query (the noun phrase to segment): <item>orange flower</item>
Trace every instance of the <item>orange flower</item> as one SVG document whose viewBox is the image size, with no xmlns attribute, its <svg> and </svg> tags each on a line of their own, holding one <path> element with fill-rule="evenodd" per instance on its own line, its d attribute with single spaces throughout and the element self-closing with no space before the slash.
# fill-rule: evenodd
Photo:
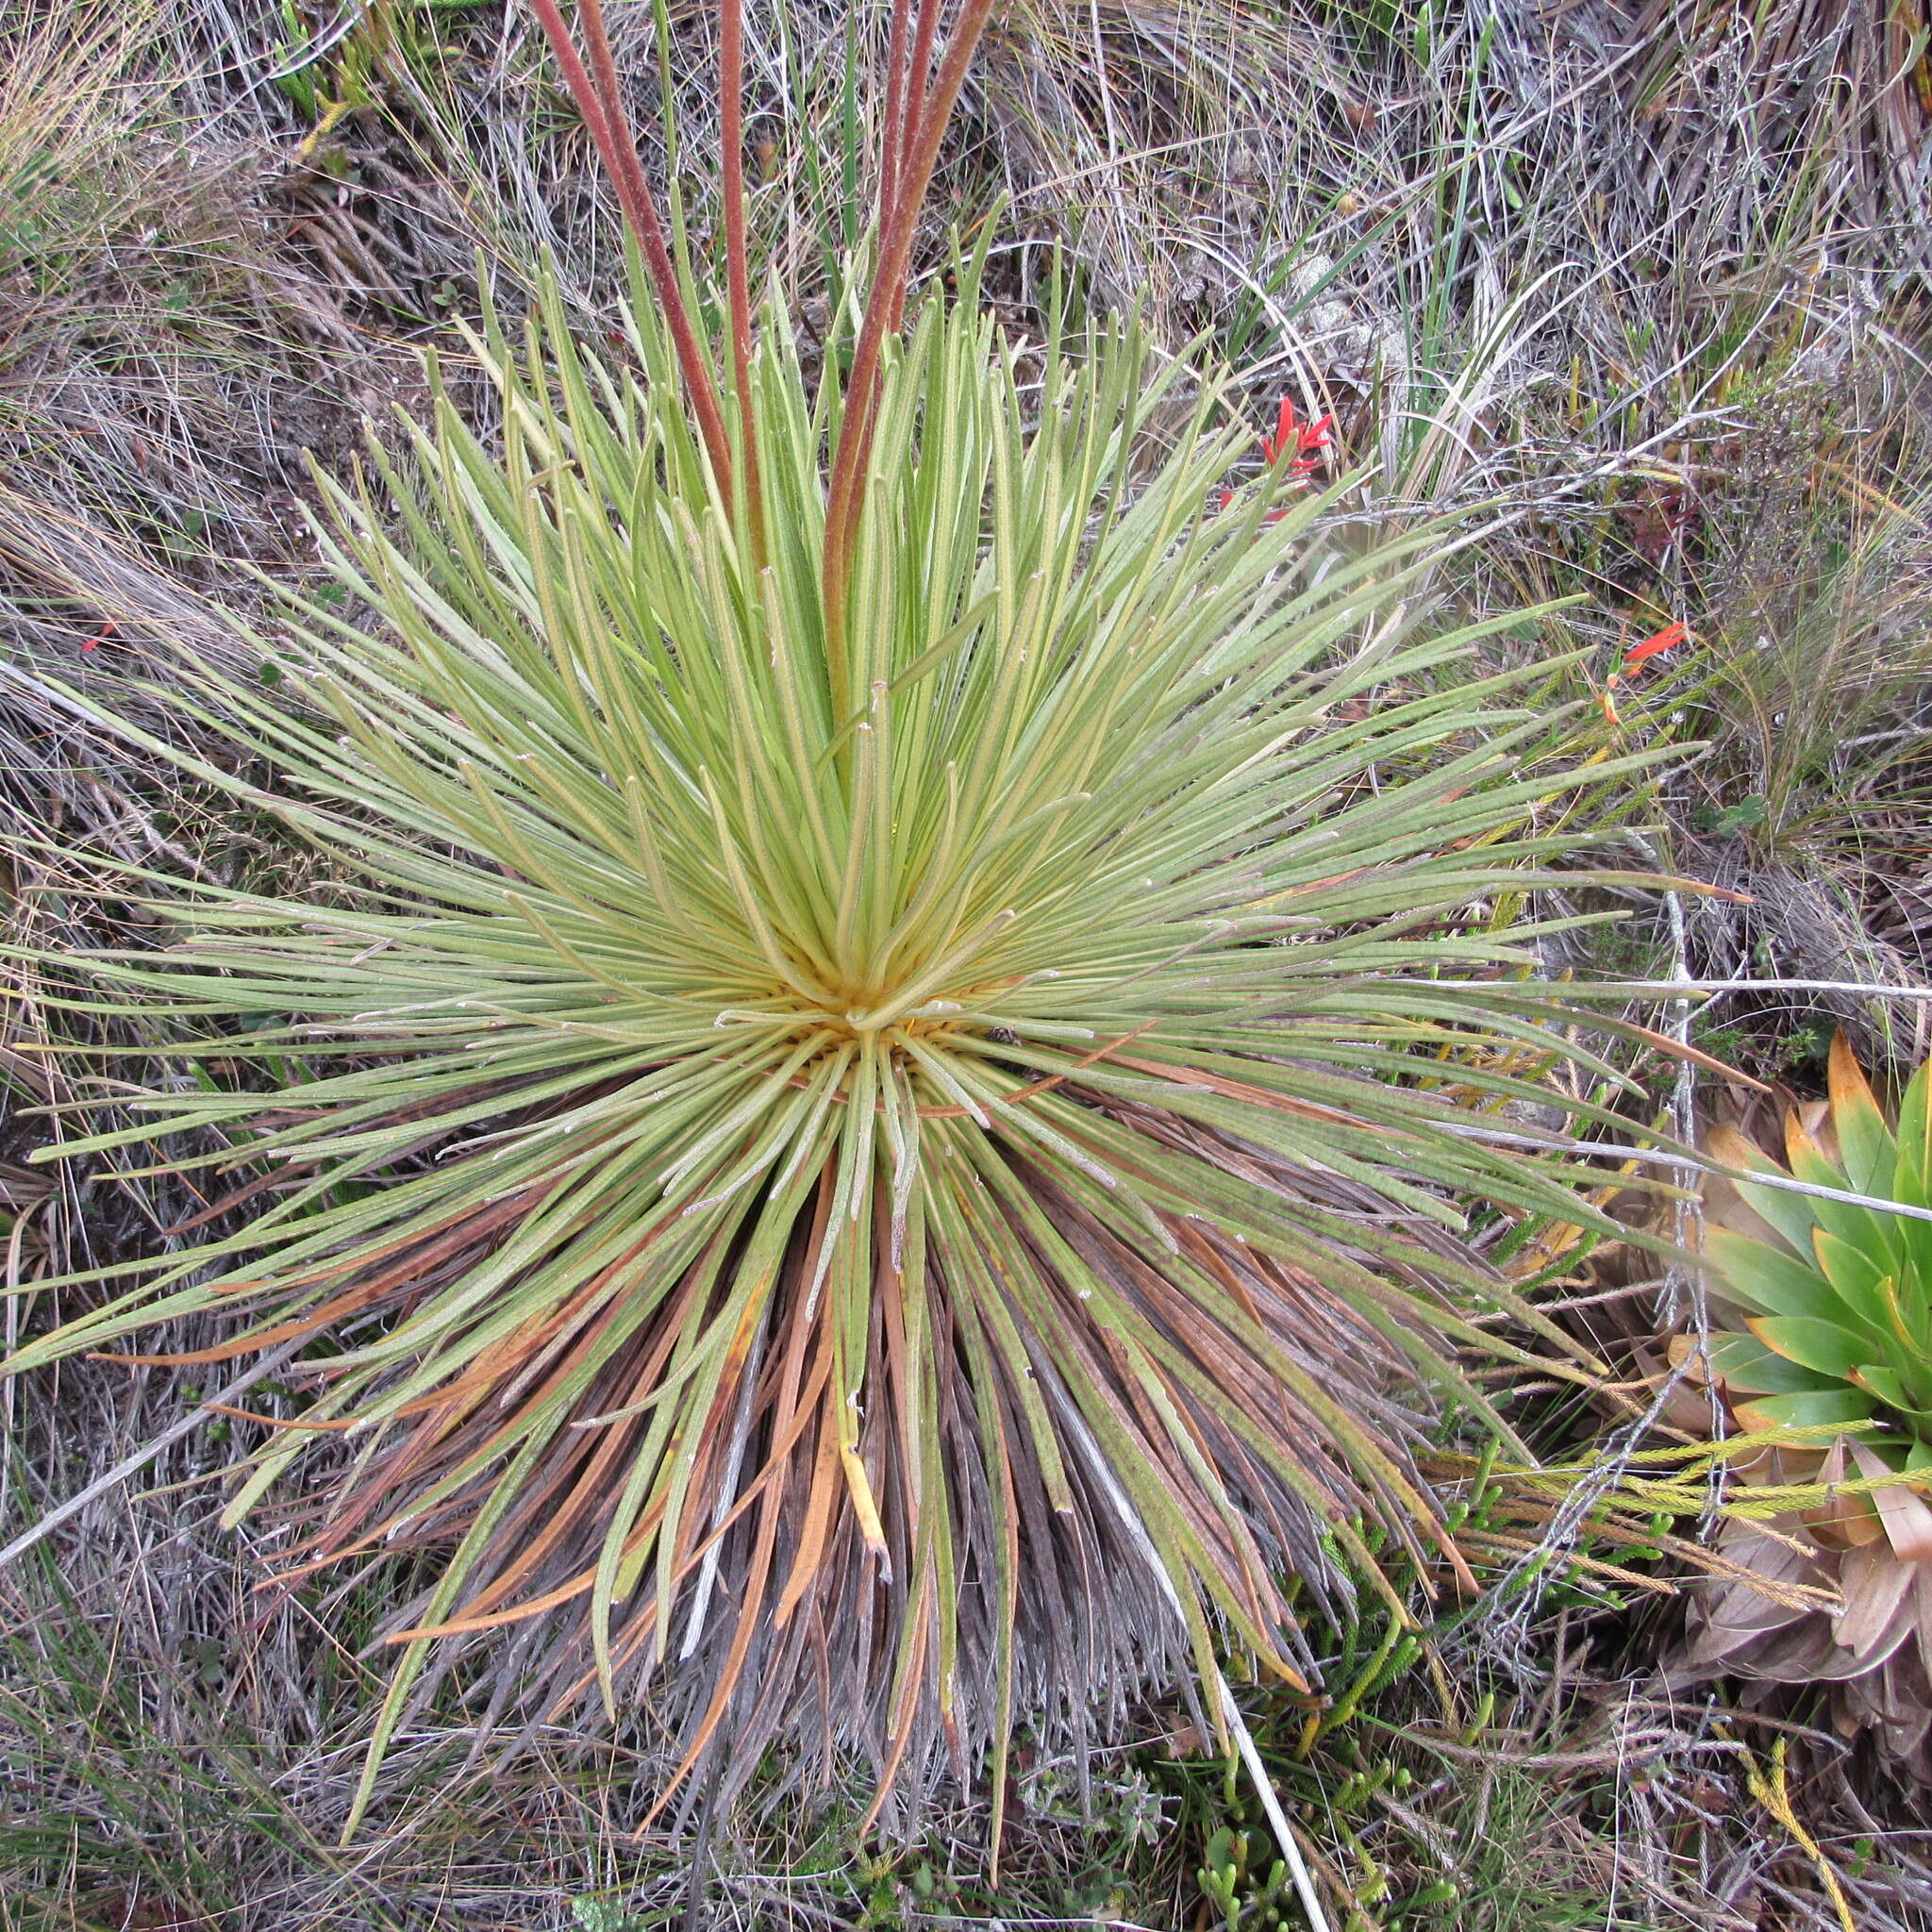
<svg viewBox="0 0 1932 1932">
<path fill-rule="evenodd" d="M 1629 673 L 1647 659 L 1669 650 L 1688 638 L 1688 625 L 1682 621 L 1676 621 L 1633 646 L 1625 652 L 1621 668 L 1622 673 Z"/>
<path fill-rule="evenodd" d="M 1626 650 L 1618 670 L 1608 675 L 1599 695 L 1599 702 L 1607 722 L 1618 725 L 1622 722 L 1615 704 L 1615 689 L 1624 675 L 1631 674 L 1647 659 L 1669 650 L 1689 638 L 1688 625 L 1682 621 L 1675 621 Z"/>
</svg>

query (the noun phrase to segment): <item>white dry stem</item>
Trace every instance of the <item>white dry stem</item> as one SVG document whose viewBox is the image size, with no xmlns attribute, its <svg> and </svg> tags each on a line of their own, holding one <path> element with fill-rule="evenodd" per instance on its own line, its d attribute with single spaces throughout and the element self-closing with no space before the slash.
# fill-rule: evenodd
<svg viewBox="0 0 1932 1932">
<path fill-rule="evenodd" d="M 242 1393 L 291 1359 L 307 1341 L 304 1337 L 274 1350 L 211 1397 L 206 1399 L 72 1497 L 55 1508 L 0 1550 L 0 1569 L 4 1569 L 100 1497 L 154 1461 L 161 1453 Z"/>
<path fill-rule="evenodd" d="M 1563 987 L 1564 997 L 1613 995 L 1710 995 L 1759 991 L 1811 991 L 1845 993 L 1881 999 L 1932 1001 L 1932 985 L 1898 987 L 1857 981 L 1775 977 L 1699 980 L 1687 976 L 1666 980 L 1598 980 L 1584 988 Z M 1495 981 L 1441 978 L 1429 981 L 1432 988 L 1494 991 Z"/>
<path fill-rule="evenodd" d="M 1334 1932 L 1277 1792 L 1224 1674 L 1217 1664 L 1212 1674 L 1221 1715 L 1233 1738 L 1287 1866 L 1311 1932 Z M 1175 1583 L 1078 1410 L 1059 1388 L 1057 1376 L 1040 1378 L 1054 1397 L 1060 1415 L 1079 1445 L 1123 1526 L 1184 1632 L 1189 1622 Z"/>
<path fill-rule="evenodd" d="M 742 1388 L 734 1422 L 731 1447 L 713 1518 L 712 1540 L 691 1596 L 691 1608 L 679 1656 L 680 1661 L 691 1658 L 705 1632 L 706 1617 L 724 1551 L 724 1539 L 719 1529 L 735 1502 L 738 1475 L 750 1435 L 752 1401 L 766 1347 L 770 1309 L 759 1321 L 753 1345 L 743 1372 Z"/>
<path fill-rule="evenodd" d="M 1700 1346 L 1708 1339 L 1707 1312 L 1700 1275 L 1674 1261 L 1669 1266 L 1658 1296 L 1657 1316 L 1665 1324 L 1674 1325 L 1688 1300 L 1694 1331 Z M 1696 1145 L 1696 1065 L 1687 1050 L 1678 1059 L 1671 1107 L 1673 1132 L 1682 1146 Z M 1684 988 L 1690 980 L 1686 924 L 1680 893 L 1668 888 L 1661 892 L 1673 942 L 1674 985 Z M 1689 1248 L 1702 1211 L 1699 1203 L 1681 1196 L 1673 1202 L 1673 1238 L 1679 1250 Z M 1670 1032 L 1681 1048 L 1690 1049 L 1693 1008 L 1690 999 L 1681 996 L 1671 1003 Z M 1664 870 L 1649 839 L 1634 831 L 1625 837 L 1655 872 Z M 1715 1411 L 1716 1391 L 1709 1390 L 1714 1423 L 1722 1421 Z"/>
<path fill-rule="evenodd" d="M 1705 1158 L 1606 1141 L 1562 1141 L 1543 1136 L 1490 1129 L 1483 1125 L 1436 1123 L 1441 1131 L 1464 1138 L 1479 1139 L 1499 1145 L 1517 1146 L 1556 1153 L 1607 1156 L 1628 1161 L 1671 1167 L 1700 1174 L 1712 1174 L 1744 1186 L 1790 1192 L 1932 1223 L 1932 1209 L 1850 1191 L 1805 1182 L 1782 1175 L 1733 1168 Z"/>
</svg>

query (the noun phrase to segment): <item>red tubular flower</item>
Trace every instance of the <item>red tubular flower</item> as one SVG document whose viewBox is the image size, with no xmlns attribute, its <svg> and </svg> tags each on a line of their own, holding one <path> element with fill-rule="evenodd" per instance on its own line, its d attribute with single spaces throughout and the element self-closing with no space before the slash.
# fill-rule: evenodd
<svg viewBox="0 0 1932 1932">
<path fill-rule="evenodd" d="M 1625 652 L 1621 668 L 1624 673 L 1631 672 L 1647 659 L 1669 650 L 1688 638 L 1688 626 L 1683 621 L 1676 621 L 1633 646 Z"/>
<path fill-rule="evenodd" d="M 1261 452 L 1270 469 L 1279 468 L 1285 460 L 1289 475 L 1295 486 L 1303 485 L 1323 464 L 1331 446 L 1332 414 L 1325 414 L 1309 425 L 1301 422 L 1292 400 L 1285 397 L 1279 405 L 1274 436 L 1262 435 L 1259 440 Z M 1233 504 L 1235 491 L 1224 489 L 1220 496 L 1220 508 L 1224 511 Z M 1287 508 L 1275 508 L 1262 520 L 1267 524 L 1276 523 L 1288 514 Z"/>
<path fill-rule="evenodd" d="M 1263 436 L 1260 441 L 1264 458 L 1272 468 L 1291 453 L 1291 473 L 1297 478 L 1307 477 L 1322 464 L 1324 452 L 1329 447 L 1333 414 L 1325 414 L 1311 424 L 1301 425 L 1292 399 L 1284 397 L 1279 406 L 1274 437 Z"/>
</svg>

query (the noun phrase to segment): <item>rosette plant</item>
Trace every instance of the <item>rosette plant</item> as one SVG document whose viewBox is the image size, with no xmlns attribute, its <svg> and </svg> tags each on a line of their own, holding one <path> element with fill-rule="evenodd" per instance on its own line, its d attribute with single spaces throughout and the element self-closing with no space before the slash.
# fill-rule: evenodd
<svg viewBox="0 0 1932 1932">
<path fill-rule="evenodd" d="M 903 317 L 915 217 L 988 1 L 972 0 L 941 43 L 938 0 L 896 8 L 869 293 L 810 382 L 781 313 L 754 332 L 740 151 L 737 6 L 723 5 L 726 278 L 721 348 L 650 200 L 594 0 L 581 0 L 582 62 L 550 0 L 537 0 L 571 89 L 619 187 L 636 252 L 621 349 L 576 341 L 553 290 L 516 330 L 490 322 L 473 344 L 501 404 L 501 442 L 482 441 L 444 392 L 363 495 L 330 488 L 324 548 L 347 602 L 289 600 L 275 691 L 202 674 L 201 718 L 251 761 L 183 761 L 328 852 L 361 889 L 327 905 L 158 884 L 174 945 L 89 958 L 90 999 L 168 1018 L 184 1065 L 260 1070 L 156 1085 L 140 1124 L 60 1150 L 238 1178 L 192 1247 L 105 1271 L 117 1294 L 19 1349 L 18 1368 L 117 1346 L 142 1325 L 218 1312 L 217 1345 L 129 1358 L 207 1364 L 289 1351 L 294 1411 L 235 1410 L 249 1455 L 226 1510 L 240 1524 L 323 1446 L 327 1467 L 277 1549 L 286 1578 L 391 1550 L 426 1552 L 434 1582 L 383 1633 L 400 1657 L 378 1751 L 430 1659 L 489 1652 L 540 1710 L 649 1708 L 679 1779 L 729 1746 L 727 1787 L 780 1732 L 867 1766 L 881 1795 L 990 1749 L 998 1763 L 1024 1715 L 1077 1729 L 1108 1696 L 1233 1643 L 1291 1685 L 1316 1680 L 1299 1617 L 1374 1574 L 1368 1524 L 1444 1580 L 1467 1573 L 1410 1454 L 1440 1391 L 1491 1413 L 1458 1357 L 1521 1355 L 1495 1311 L 1539 1328 L 1457 1236 L 1469 1200 L 1580 1212 L 1562 1167 L 1497 1147 L 1457 1095 L 1527 1092 L 1498 1068 L 1566 1039 L 1484 903 L 1535 886 L 1576 841 L 1540 820 L 1546 800 L 1636 762 L 1557 769 L 1546 717 L 1510 702 L 1517 675 L 1459 672 L 1479 632 L 1417 629 L 1406 606 L 1441 532 L 1369 552 L 1317 536 L 1331 503 L 1274 471 L 1220 508 L 1220 486 L 1249 437 L 1206 360 L 1160 361 L 1132 325 L 1048 328 L 1024 358 L 977 303 L 975 263 Z"/>
<path fill-rule="evenodd" d="M 1762 1484 L 1760 1506 L 1790 1485 L 1792 1504 L 1767 1524 L 1743 1518 L 1725 1524 L 1719 1548 L 1744 1575 L 1700 1591 L 1674 1665 L 1686 1678 L 1724 1674 L 1763 1685 L 1830 1686 L 1829 1707 L 1841 1732 L 1872 1731 L 1883 1751 L 1923 1777 L 1932 1774 L 1932 1222 L 1908 1211 L 1932 1209 L 1932 1078 L 1923 1065 L 1909 1080 L 1890 1121 L 1841 1033 L 1829 1050 L 1827 1100 L 1792 1108 L 1784 1118 L 1784 1165 L 1738 1130 L 1718 1126 L 1707 1138 L 1707 1152 L 1733 1171 L 1781 1185 L 1708 1180 L 1705 1244 L 1713 1333 L 1672 1338 L 1670 1355 L 1700 1387 L 1675 1403 L 1674 1417 L 1700 1434 L 1716 1426 L 1750 1436 L 1749 1462 L 1733 1459 L 1740 1477 Z M 1783 1588 L 1795 1583 L 1836 1592 L 1839 1607 L 1820 1610 Z M 1791 1180 L 1826 1193 L 1796 1192 Z"/>
<path fill-rule="evenodd" d="M 1705 1242 L 1715 1291 L 1740 1319 L 1710 1336 L 1703 1353 L 1708 1371 L 1721 1380 L 1743 1426 L 1754 1431 L 1840 1425 L 1869 1440 L 1874 1452 L 1906 1474 L 1932 1469 L 1932 1222 L 1890 1211 L 1889 1203 L 1932 1210 L 1932 1083 L 1921 1066 L 1904 1091 L 1895 1124 L 1889 1122 L 1841 1033 L 1829 1050 L 1829 1101 L 1786 1116 L 1787 1169 L 1732 1128 L 1714 1129 L 1708 1151 L 1737 1171 L 1831 1191 L 1822 1195 L 1740 1182 L 1721 1191 Z"/>
</svg>

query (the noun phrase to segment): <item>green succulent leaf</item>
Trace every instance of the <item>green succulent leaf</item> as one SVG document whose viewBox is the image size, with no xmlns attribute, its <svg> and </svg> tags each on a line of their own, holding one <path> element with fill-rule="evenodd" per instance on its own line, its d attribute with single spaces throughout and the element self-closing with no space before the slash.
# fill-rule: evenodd
<svg viewBox="0 0 1932 1932">
<path fill-rule="evenodd" d="M 1898 1171 L 1894 1180 L 1901 1199 L 1911 1199 L 1915 1205 L 1927 1206 L 1925 1191 L 1932 1182 L 1932 1062 L 1921 1063 L 1909 1079 L 1901 1099 L 1894 1137 Z M 1908 1182 L 1913 1191 L 1908 1195 L 1902 1189 Z"/>
<path fill-rule="evenodd" d="M 1928 1408 L 1923 1391 L 1911 1389 L 1897 1368 L 1883 1364 L 1864 1364 L 1854 1370 L 1849 1379 L 1910 1422 L 1922 1432 L 1932 1423 L 1932 1408 Z"/>
<path fill-rule="evenodd" d="M 1932 1080 L 1924 1064 L 1909 1079 L 1900 1103 L 1890 1195 L 1902 1205 L 1932 1209 Z M 1900 1216 L 1898 1231 L 1905 1261 L 1899 1291 L 1910 1307 L 1915 1292 L 1913 1283 L 1925 1285 L 1918 1291 L 1932 1304 L 1932 1222 Z"/>
<path fill-rule="evenodd" d="M 1798 1316 L 1827 1323 L 1847 1320 L 1847 1307 L 1824 1273 L 1787 1250 L 1713 1226 L 1705 1233 L 1705 1253 L 1716 1270 L 1725 1295 L 1755 1314 L 1765 1316 Z"/>
<path fill-rule="evenodd" d="M 1857 1251 L 1867 1255 L 1884 1273 L 1895 1272 L 1903 1260 L 1904 1246 L 1899 1217 L 1854 1202 L 1811 1196 L 1811 1214 L 1819 1228 Z M 1857 1192 L 1845 1174 L 1833 1164 L 1794 1123 L 1788 1138 L 1793 1177 L 1812 1185 L 1843 1192 Z"/>
<path fill-rule="evenodd" d="M 1735 1406 L 1740 1422 L 1754 1432 L 1784 1428 L 1809 1429 L 1873 1422 L 1878 1412 L 1873 1397 L 1850 1388 L 1760 1396 Z"/>
<path fill-rule="evenodd" d="M 1866 1350 L 1861 1338 L 1840 1324 L 1802 1316 L 1751 1318 L 1746 1322 L 1751 1334 L 1775 1354 L 1813 1374 L 1841 1381 L 1850 1377 Z"/>
<path fill-rule="evenodd" d="M 1827 1061 L 1832 1124 L 1842 1161 L 1845 1184 L 1853 1191 L 1883 1197 L 1891 1191 L 1896 1150 L 1893 1135 L 1842 1031 L 1834 1036 Z"/>
<path fill-rule="evenodd" d="M 1898 1273 L 1888 1251 L 1875 1256 L 1820 1227 L 1814 1234 L 1813 1245 L 1819 1264 L 1852 1320 L 1861 1331 L 1880 1338 L 1885 1347 L 1922 1351 L 1925 1344 L 1924 1325 L 1929 1311 L 1921 1305 L 1908 1315 L 1899 1297 Z"/>
<path fill-rule="evenodd" d="M 1796 1254 L 1810 1256 L 1812 1233 L 1818 1224 L 1812 1209 L 1812 1198 L 1788 1190 L 1755 1187 L 1746 1182 L 1737 1183 L 1739 1196 L 1788 1242 Z M 1747 1165 L 1754 1171 L 1784 1176 L 1784 1169 L 1743 1142 Z"/>
<path fill-rule="evenodd" d="M 1711 1373 L 1723 1380 L 1728 1390 L 1742 1394 L 1791 1393 L 1828 1388 L 1844 1377 L 1801 1365 L 1794 1357 L 1771 1346 L 1754 1333 L 1721 1332 L 1710 1335 L 1705 1348 Z"/>
</svg>

